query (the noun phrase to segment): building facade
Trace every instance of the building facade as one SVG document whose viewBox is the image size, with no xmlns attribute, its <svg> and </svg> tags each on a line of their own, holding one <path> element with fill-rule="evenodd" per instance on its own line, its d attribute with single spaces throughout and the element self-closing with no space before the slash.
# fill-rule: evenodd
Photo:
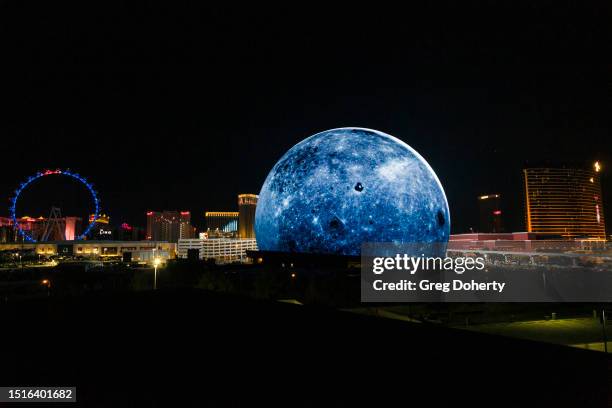
<svg viewBox="0 0 612 408">
<path fill-rule="evenodd" d="M 244 262 L 248 262 L 247 251 L 252 250 L 257 250 L 257 244 L 255 239 L 225 238 L 211 238 L 207 239 L 190 239 L 180 240 L 177 247 L 178 257 L 184 259 L 188 257 L 189 250 L 199 250 L 199 258 L 204 260 L 211 259 L 220 264 L 227 263 Z"/>
<path fill-rule="evenodd" d="M 37 218 L 26 216 L 17 219 L 17 222 L 22 231 L 29 237 L 37 241 L 69 241 L 76 240 L 82 233 L 82 218 L 71 216 L 57 218 L 51 221 L 47 218 L 41 217 Z M 24 239 L 19 233 L 14 223 L 12 218 L 4 217 L 0 217 L 0 243 L 20 242 Z M 45 240 L 45 232 L 48 234 Z"/>
<path fill-rule="evenodd" d="M 597 162 L 591 169 L 585 168 L 527 168 L 523 170 L 524 179 L 526 228 L 528 232 L 543 233 L 559 236 L 565 239 L 590 239 L 605 240 L 606 235 L 605 228 L 604 212 L 600 176 L 601 165 Z"/>
<path fill-rule="evenodd" d="M 191 213 L 188 211 L 181 211 L 179 217 L 179 239 L 190 239 L 195 238 L 196 234 L 196 229 L 192 226 L 191 221 Z"/>
<path fill-rule="evenodd" d="M 147 226 L 146 239 L 156 241 L 166 241 L 176 243 L 182 238 L 194 238 L 196 229 L 191 226 L 191 217 L 189 211 L 167 211 L 159 212 L 150 210 L 147 214 Z"/>
<path fill-rule="evenodd" d="M 13 224 L 12 219 L 7 217 L 0 217 L 0 243 L 8 243 L 16 241 L 15 232 Z"/>
<path fill-rule="evenodd" d="M 206 230 L 207 236 L 211 238 L 216 237 L 236 237 L 238 229 L 239 212 L 217 211 L 213 211 L 211 212 L 206 212 L 205 214 Z"/>
<path fill-rule="evenodd" d="M 255 238 L 255 215 L 258 198 L 258 196 L 254 194 L 240 194 L 238 197 L 239 217 L 238 224 L 238 237 L 244 239 L 250 239 Z"/>
<path fill-rule="evenodd" d="M 503 232 L 503 228 L 501 204 L 501 194 L 493 194 L 483 195 L 478 197 L 479 211 L 479 232 L 488 233 L 496 233 Z"/>
<path fill-rule="evenodd" d="M 146 239 L 149 240 L 155 240 L 153 241 L 161 240 L 162 234 L 162 213 L 155 211 L 150 211 L 145 215 L 147 215 L 146 226 Z"/>
<path fill-rule="evenodd" d="M 550 234 L 543 234 L 531 232 L 515 232 L 511 233 L 477 233 L 455 234 L 451 235 L 448 244 L 448 250 L 464 250 L 510 252 L 531 252 L 544 254 L 559 252 L 563 253 L 591 251 L 595 250 L 599 251 L 609 249 L 609 245 L 605 241 L 591 240 L 581 240 L 551 239 Z"/>
<path fill-rule="evenodd" d="M 150 262 L 154 257 L 158 257 L 163 260 L 172 259 L 176 258 L 176 248 L 177 244 L 165 242 L 141 241 L 132 242 L 112 241 L 57 241 L 59 242 L 21 243 L 4 244 L 0 245 L 0 251 L 33 251 L 37 254 L 43 256 L 55 256 L 59 255 L 90 259 L 101 259 L 111 257 L 122 257 L 125 253 L 130 253 L 132 262 Z"/>
</svg>

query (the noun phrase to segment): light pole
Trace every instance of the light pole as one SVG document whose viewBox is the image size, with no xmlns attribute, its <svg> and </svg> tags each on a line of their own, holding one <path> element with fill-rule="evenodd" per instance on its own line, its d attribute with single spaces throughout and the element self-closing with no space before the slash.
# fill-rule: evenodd
<svg viewBox="0 0 612 408">
<path fill-rule="evenodd" d="M 158 289 L 157 288 L 157 271 L 158 267 L 160 264 L 160 260 L 159 258 L 155 258 L 154 261 L 154 290 Z"/>
<path fill-rule="evenodd" d="M 51 284 L 50 280 L 46 279 L 45 279 L 43 280 L 42 280 L 41 284 L 47 288 L 47 295 L 49 298 L 50 294 L 50 288 Z"/>
<path fill-rule="evenodd" d="M 605 309 L 606 308 L 602 309 L 601 317 L 603 336 L 604 353 L 608 353 L 607 341 L 606 324 L 606 316 Z"/>
</svg>

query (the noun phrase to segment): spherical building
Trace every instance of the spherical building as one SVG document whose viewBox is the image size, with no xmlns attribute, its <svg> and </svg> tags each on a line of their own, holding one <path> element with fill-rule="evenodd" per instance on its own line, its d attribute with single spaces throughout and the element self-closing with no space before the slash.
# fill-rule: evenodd
<svg viewBox="0 0 612 408">
<path fill-rule="evenodd" d="M 448 242 L 450 230 L 449 208 L 443 189 L 436 175 L 426 161 L 412 148 L 397 138 L 378 131 L 360 128 L 339 128 L 315 134 L 294 146 L 275 165 L 267 177 L 259 195 L 255 224 L 258 248 L 263 251 L 273 251 L 359 255 L 362 242 L 418 243 Z"/>
</svg>

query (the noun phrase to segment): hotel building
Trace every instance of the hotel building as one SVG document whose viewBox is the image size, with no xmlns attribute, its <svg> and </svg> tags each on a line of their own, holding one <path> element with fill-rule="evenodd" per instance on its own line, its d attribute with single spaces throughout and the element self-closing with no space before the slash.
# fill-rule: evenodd
<svg viewBox="0 0 612 408">
<path fill-rule="evenodd" d="M 181 239 L 178 244 L 178 257 L 184 259 L 188 257 L 189 250 L 199 250 L 199 259 L 214 259 L 217 264 L 240 262 L 248 262 L 246 250 L 257 250 L 257 244 L 254 238 L 249 239 L 231 238 L 210 238 L 208 239 Z"/>
<path fill-rule="evenodd" d="M 255 217 L 256 207 L 258 200 L 258 196 L 254 194 L 240 194 L 238 197 L 239 217 L 238 224 L 238 236 L 243 239 L 250 238 L 248 239 L 255 238 Z"/>
<path fill-rule="evenodd" d="M 606 235 L 600 175 L 601 165 L 597 161 L 592 168 L 527 168 L 523 170 L 525 198 L 525 211 L 527 232 L 543 233 L 567 239 L 588 239 L 605 240 Z"/>
<path fill-rule="evenodd" d="M 219 211 L 211 211 L 205 213 L 206 231 L 209 237 L 235 237 L 237 233 L 238 229 L 239 212 Z"/>
<path fill-rule="evenodd" d="M 166 241 L 176 243 L 180 239 L 186 239 L 195 237 L 195 228 L 191 226 L 191 216 L 189 211 L 167 211 L 159 212 L 150 210 L 147 214 L 147 226 L 146 239 L 156 241 Z"/>
</svg>

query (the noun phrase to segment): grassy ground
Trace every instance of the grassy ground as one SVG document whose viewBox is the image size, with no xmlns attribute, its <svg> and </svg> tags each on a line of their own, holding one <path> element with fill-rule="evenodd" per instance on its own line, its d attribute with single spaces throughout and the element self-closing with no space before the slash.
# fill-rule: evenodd
<svg viewBox="0 0 612 408">
<path fill-rule="evenodd" d="M 511 337 L 558 344 L 603 351 L 604 350 L 602 325 L 598 319 L 590 318 L 576 318 L 574 319 L 542 320 L 503 323 L 485 324 L 462 327 L 468 330 Z M 612 337 L 612 327 L 609 322 L 606 330 L 608 338 Z M 612 352 L 612 342 L 608 341 L 608 349 Z"/>
<path fill-rule="evenodd" d="M 450 324 L 451 327 L 484 333 L 514 338 L 518 338 L 547 343 L 551 343 L 599 351 L 605 351 L 603 340 L 603 330 L 599 319 L 591 317 L 577 317 L 551 320 L 547 319 L 537 320 L 533 319 L 520 321 L 493 323 L 467 324 Z M 390 307 L 350 309 L 354 312 L 398 320 L 417 322 L 418 321 L 406 315 L 408 306 L 394 306 Z M 608 341 L 608 350 L 612 353 L 612 322 L 608 321 L 606 328 L 606 333 Z"/>
</svg>

